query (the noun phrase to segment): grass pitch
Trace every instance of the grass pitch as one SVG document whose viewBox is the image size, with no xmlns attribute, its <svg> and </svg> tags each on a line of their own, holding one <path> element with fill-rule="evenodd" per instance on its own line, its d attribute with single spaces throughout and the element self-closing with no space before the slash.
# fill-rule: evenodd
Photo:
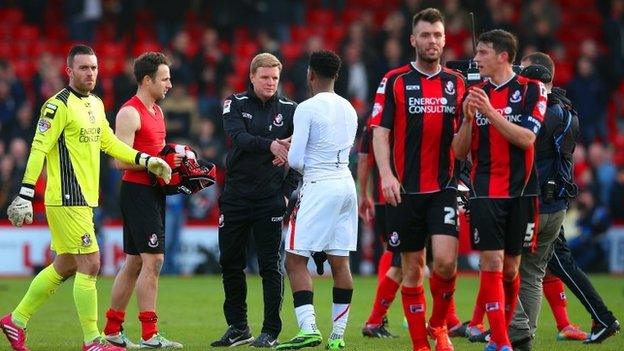
<svg viewBox="0 0 624 351">
<path fill-rule="evenodd" d="M 222 335 L 226 328 L 222 310 L 223 293 L 220 277 L 161 277 L 158 307 L 160 329 L 165 336 L 183 343 L 185 350 L 210 350 L 209 343 Z M 55 350 L 79 350 L 82 342 L 82 335 L 73 303 L 72 290 L 73 280 L 68 280 L 33 318 L 29 324 L 28 344 L 32 351 Z M 389 313 L 390 330 L 401 336 L 397 339 L 370 339 L 361 337 L 361 328 L 369 314 L 376 287 L 376 279 L 372 277 L 356 277 L 354 296 L 346 337 L 347 350 L 411 350 L 408 332 L 402 326 L 402 310 L 399 293 Z M 578 342 L 557 342 L 555 325 L 549 308 L 545 300 L 539 322 L 538 336 L 534 343 L 534 350 L 563 350 L 567 351 L 580 350 L 624 350 L 624 336 L 620 334 L 610 338 L 601 345 L 584 345 Z M 593 275 L 591 279 L 609 307 L 620 318 L 624 318 L 624 277 Z M 329 335 L 331 328 L 331 278 L 315 278 L 315 303 L 319 327 L 325 337 Z M 457 282 L 456 299 L 458 312 L 462 320 L 468 320 L 471 315 L 478 287 L 478 278 L 474 275 L 462 275 Z M 14 308 L 28 287 L 30 279 L 0 279 L 0 314 L 4 315 Z M 259 278 L 251 275 L 248 279 L 248 300 L 249 322 L 255 337 L 260 333 L 262 320 L 262 292 Z M 290 289 L 287 280 L 282 315 L 284 325 L 280 339 L 285 340 L 295 335 L 297 330 Z M 568 293 L 570 319 L 587 331 L 590 327 L 591 321 L 589 316 L 572 294 Z M 99 309 L 99 324 L 102 329 L 105 322 L 104 315 L 109 303 L 112 278 L 101 278 L 98 283 Z M 134 342 L 140 338 L 140 327 L 137 317 L 136 301 L 133 296 L 126 315 L 125 331 Z M 465 339 L 453 338 L 456 350 L 483 350 L 485 344 L 471 344 Z M 2 334 L 0 350 L 9 350 L 9 345 Z M 428 299 L 428 311 L 432 307 Z M 246 345 L 238 349 L 249 349 Z M 323 344 L 315 349 L 322 350 Z"/>
</svg>

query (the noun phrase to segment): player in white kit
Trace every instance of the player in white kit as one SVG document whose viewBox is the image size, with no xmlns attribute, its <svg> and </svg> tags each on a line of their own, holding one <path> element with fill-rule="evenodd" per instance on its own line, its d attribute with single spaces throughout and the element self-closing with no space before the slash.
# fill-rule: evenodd
<svg viewBox="0 0 624 351">
<path fill-rule="evenodd" d="M 303 184 L 300 190 L 299 207 L 291 218 L 289 231 L 286 240 L 286 268 L 293 293 L 295 311 L 300 331 L 294 338 L 279 345 L 277 349 L 295 349 L 318 346 L 322 341 L 322 336 L 316 325 L 313 303 L 312 280 L 306 265 L 312 253 L 322 251 L 327 254 L 334 280 L 332 317 L 333 327 L 327 346 L 330 350 L 344 348 L 344 334 L 348 318 L 353 288 L 353 284 L 349 264 L 349 251 L 356 251 L 357 237 L 357 199 L 355 185 L 348 166 L 350 150 L 354 142 L 357 126 L 357 114 L 351 104 L 345 99 L 334 93 L 334 84 L 340 65 L 340 58 L 332 51 L 316 51 L 310 57 L 308 71 L 308 81 L 313 97 L 298 105 L 294 115 L 294 129 L 288 157 L 289 165 L 303 174 Z"/>
</svg>

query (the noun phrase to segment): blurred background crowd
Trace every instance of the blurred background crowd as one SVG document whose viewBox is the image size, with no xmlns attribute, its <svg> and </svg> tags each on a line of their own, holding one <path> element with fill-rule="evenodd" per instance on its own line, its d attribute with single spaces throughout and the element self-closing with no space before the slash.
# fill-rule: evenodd
<svg viewBox="0 0 624 351">
<path fill-rule="evenodd" d="M 132 71 L 133 58 L 146 51 L 163 51 L 173 60 L 171 70 L 173 87 L 161 104 L 167 118 L 168 141 L 192 145 L 204 158 L 218 165 L 221 181 L 227 145 L 221 122 L 221 102 L 227 95 L 247 88 L 250 59 L 258 52 L 272 52 L 284 63 L 280 87 L 282 94 L 299 102 L 307 98 L 306 73 L 308 53 L 319 48 L 333 49 L 343 58 L 343 64 L 336 88 L 337 93 L 349 99 L 355 107 L 362 122 L 369 115 L 376 87 L 385 71 L 413 60 L 414 51 L 409 45 L 411 18 L 420 9 L 431 6 L 441 9 L 446 17 L 446 45 L 444 60 L 464 59 L 473 55 L 468 13 L 475 12 L 477 33 L 494 28 L 502 28 L 517 34 L 520 45 L 519 57 L 537 50 L 549 53 L 556 62 L 555 85 L 566 88 L 579 113 L 581 136 L 575 154 L 575 177 L 581 191 L 573 206 L 568 232 L 577 236 L 572 245 L 582 266 L 587 269 L 604 269 L 605 245 L 601 238 L 613 223 L 624 223 L 624 63 L 624 0 L 438 0 L 256 0 L 122 0 L 16 0 L 0 2 L 0 218 L 6 218 L 6 207 L 18 191 L 41 106 L 44 101 L 67 84 L 64 59 L 73 43 L 87 43 L 95 48 L 101 70 L 96 93 L 103 99 L 111 126 L 119 107 L 137 91 Z M 178 229 L 186 220 L 216 225 L 218 186 L 191 197 L 168 197 L 168 224 Z M 119 221 L 120 216 L 117 195 L 121 176 L 108 158 L 102 158 L 100 223 Z M 38 184 L 36 210 L 38 219 L 44 221 L 42 199 L 46 181 L 43 175 Z"/>
</svg>

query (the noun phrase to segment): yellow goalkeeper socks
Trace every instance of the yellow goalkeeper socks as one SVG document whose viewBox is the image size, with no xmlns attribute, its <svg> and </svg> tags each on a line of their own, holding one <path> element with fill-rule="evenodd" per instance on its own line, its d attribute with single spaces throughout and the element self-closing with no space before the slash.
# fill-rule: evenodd
<svg viewBox="0 0 624 351">
<path fill-rule="evenodd" d="M 49 297 L 54 294 L 64 279 L 54 269 L 53 265 L 49 265 L 38 274 L 36 276 L 32 281 L 28 290 L 18 305 L 12 313 L 12 319 L 15 324 L 24 329 L 32 316 Z"/>
<path fill-rule="evenodd" d="M 74 299 L 79 318 L 80 323 L 83 331 L 85 343 L 89 343 L 100 335 L 97 324 L 97 292 L 96 285 L 97 277 L 77 272 L 75 278 L 73 292 Z"/>
</svg>

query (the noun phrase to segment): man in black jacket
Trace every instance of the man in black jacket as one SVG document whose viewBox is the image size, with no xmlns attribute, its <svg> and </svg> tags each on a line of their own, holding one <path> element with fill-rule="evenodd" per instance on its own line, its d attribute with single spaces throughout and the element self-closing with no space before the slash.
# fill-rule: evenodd
<svg viewBox="0 0 624 351">
<path fill-rule="evenodd" d="M 538 52 L 525 56 L 522 61 L 524 68 L 521 75 L 542 81 L 548 90 L 548 104 L 542 128 L 536 139 L 536 161 L 541 190 L 540 201 L 540 214 L 537 251 L 532 254 L 523 254 L 520 270 L 521 276 L 520 302 L 517 306 L 513 320 L 508 330 L 514 350 L 526 351 L 532 349 L 532 339 L 536 330 L 542 295 L 542 288 L 551 306 L 559 331 L 557 340 L 585 340 L 585 343 L 596 343 L 602 341 L 619 330 L 619 323 L 608 309 L 585 275 L 576 265 L 565 242 L 562 224 L 568 205 L 569 199 L 576 196 L 577 189 L 573 182 L 572 173 L 573 169 L 572 156 L 579 131 L 578 118 L 563 90 L 552 86 L 554 67 L 553 62 L 548 55 Z M 592 315 L 594 322 L 591 333 L 587 334 L 570 323 L 565 310 L 565 296 L 561 279 L 574 292 Z"/>
<path fill-rule="evenodd" d="M 295 188 L 300 176 L 295 170 L 288 170 L 286 165 L 290 138 L 293 132 L 293 116 L 296 105 L 293 101 L 280 97 L 277 91 L 282 65 L 276 57 L 267 53 L 260 53 L 252 60 L 250 68 L 251 87 L 244 93 L 234 94 L 223 102 L 223 123 L 225 132 L 231 140 L 232 147 L 227 156 L 225 186 L 219 201 L 221 214 L 219 220 L 219 244 L 225 299 L 223 308 L 229 327 L 221 339 L 213 342 L 211 346 L 229 347 L 250 343 L 255 347 L 275 347 L 282 326 L 280 315 L 283 292 L 283 277 L 279 262 L 281 257 L 279 252 L 282 235 L 282 223 L 287 199 Z M 248 326 L 246 298 L 247 290 L 244 270 L 247 262 L 246 252 L 250 236 L 252 234 L 258 255 L 259 272 L 262 279 L 264 298 L 264 322 L 260 336 L 255 341 Z"/>
</svg>

